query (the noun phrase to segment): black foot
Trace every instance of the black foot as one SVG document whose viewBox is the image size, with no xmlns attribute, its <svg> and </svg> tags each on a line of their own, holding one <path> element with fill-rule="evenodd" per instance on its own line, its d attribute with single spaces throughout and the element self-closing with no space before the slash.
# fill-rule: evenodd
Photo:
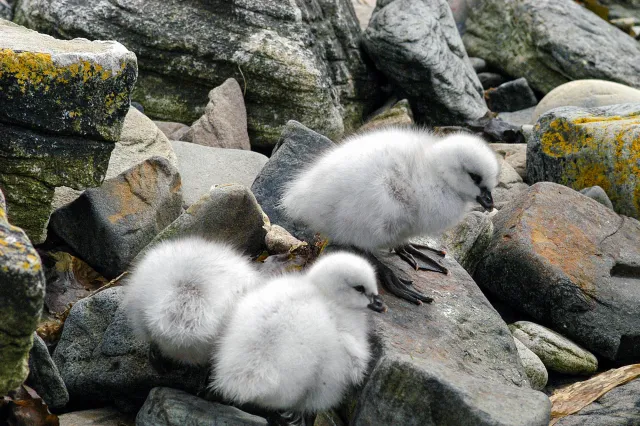
<svg viewBox="0 0 640 426">
<path fill-rule="evenodd" d="M 313 426 L 315 419 L 316 415 L 314 414 L 309 415 L 309 414 L 304 415 L 300 413 L 292 412 L 279 412 L 271 415 L 267 417 L 268 425 L 271 426 Z"/>
<path fill-rule="evenodd" d="M 433 252 L 442 257 L 446 254 L 443 250 L 434 249 L 425 245 L 411 244 L 407 244 L 394 249 L 397 255 L 404 260 L 416 270 L 423 270 L 436 272 L 446 274 L 448 274 L 448 270 L 438 262 L 430 257 L 425 253 L 418 249 L 424 249 Z M 423 263 L 418 263 L 416 258 L 420 259 Z"/>
</svg>

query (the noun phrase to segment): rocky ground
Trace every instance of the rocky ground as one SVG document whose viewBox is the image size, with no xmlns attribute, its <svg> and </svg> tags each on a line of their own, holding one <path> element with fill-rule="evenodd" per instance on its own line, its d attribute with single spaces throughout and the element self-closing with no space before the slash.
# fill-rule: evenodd
<svg viewBox="0 0 640 426">
<path fill-rule="evenodd" d="M 0 424 L 19 425 L 263 425 L 265 419 L 210 400 L 199 390 L 208 371 L 186 367 L 161 375 L 148 363 L 148 345 L 135 338 L 120 306 L 130 264 L 158 241 L 192 233 L 233 243 L 256 261 L 264 274 L 301 268 L 320 251 L 312 231 L 290 222 L 278 206 L 283 185 L 320 153 L 353 132 L 391 125 L 423 125 L 438 133 L 465 131 L 483 136 L 503 159 L 493 212 L 470 211 L 458 226 L 433 239 L 449 250 L 444 262 L 451 275 L 414 271 L 396 257 L 381 253 L 379 259 L 436 301 L 420 308 L 387 295 L 388 313 L 374 317 L 372 341 L 375 357 L 363 386 L 352 390 L 341 406 L 317 416 L 315 425 L 640 425 L 640 91 L 640 0 L 501 0 L 312 0 L 304 2 L 151 0 L 127 3 L 104 0 L 0 0 L 0 396 Z"/>
</svg>

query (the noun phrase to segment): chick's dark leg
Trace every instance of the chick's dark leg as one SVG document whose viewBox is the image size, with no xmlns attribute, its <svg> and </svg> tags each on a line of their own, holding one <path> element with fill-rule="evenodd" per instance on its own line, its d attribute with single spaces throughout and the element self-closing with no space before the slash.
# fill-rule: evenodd
<svg viewBox="0 0 640 426">
<path fill-rule="evenodd" d="M 424 270 L 447 274 L 449 273 L 446 267 L 445 267 L 422 251 L 420 249 L 428 250 L 435 253 L 443 258 L 446 253 L 442 250 L 435 249 L 425 245 L 413 244 L 406 244 L 406 245 L 398 247 L 394 249 L 395 253 L 404 260 L 416 270 Z M 419 263 L 416 259 L 417 258 L 423 263 Z"/>
</svg>

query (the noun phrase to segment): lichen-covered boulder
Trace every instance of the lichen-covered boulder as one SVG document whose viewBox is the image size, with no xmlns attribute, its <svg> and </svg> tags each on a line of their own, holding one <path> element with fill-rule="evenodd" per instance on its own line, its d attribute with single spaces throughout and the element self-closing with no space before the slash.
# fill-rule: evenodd
<svg viewBox="0 0 640 426">
<path fill-rule="evenodd" d="M 34 242 L 41 242 L 49 215 L 55 187 L 64 186 L 82 189 L 99 185 L 104 178 L 112 149 L 120 134 L 124 119 L 129 107 L 129 96 L 136 79 L 137 67 L 135 55 L 117 42 L 91 42 L 82 38 L 64 42 L 0 19 L 0 186 L 5 193 L 12 222 L 21 227 Z"/>
<path fill-rule="evenodd" d="M 9 223 L 7 219 L 5 201 L 0 190 L 0 361 L 0 395 L 5 395 L 8 391 L 18 387 L 28 376 L 28 357 L 33 341 L 33 335 L 39 321 L 43 305 L 45 286 L 45 279 L 40 258 L 23 231 Z"/>
<path fill-rule="evenodd" d="M 640 146 L 638 142 L 640 135 L 640 103 L 633 103 L 586 109 L 573 107 L 564 107 L 553 110 L 541 116 L 534 128 L 533 138 L 529 140 L 527 150 L 527 177 L 530 182 L 549 181 L 556 182 L 578 190 L 597 185 L 604 189 L 611 201 L 616 212 L 640 219 Z"/>
<path fill-rule="evenodd" d="M 470 11 L 463 40 L 469 54 L 483 58 L 491 65 L 515 77 L 525 77 L 532 88 L 545 93 L 571 80 L 584 79 L 598 79 L 614 81 L 640 89 L 640 46 L 637 41 L 572 0 L 484 0 Z"/>
<path fill-rule="evenodd" d="M 89 35 L 94 38 L 119 40 L 136 53 L 141 71 L 133 98 L 144 106 L 146 115 L 158 119 L 191 123 L 203 114 L 209 91 L 232 76 L 245 89 L 249 137 L 254 146 L 271 146 L 276 142 L 286 121 L 294 117 L 306 125 L 332 138 L 336 138 L 360 124 L 364 112 L 368 111 L 377 91 L 373 76 L 366 67 L 359 49 L 360 30 L 350 0 L 313 0 L 304 2 L 261 0 L 246 2 L 216 2 L 214 7 L 210 1 L 147 0 L 127 3 L 126 7 L 108 0 L 22 0 L 16 3 L 15 22 L 62 37 Z"/>
<path fill-rule="evenodd" d="M 363 37 L 364 45 L 376 66 L 410 101 L 417 122 L 436 125 L 457 124 L 480 118 L 488 111 L 483 95 L 482 87 L 467 55 L 448 4 L 445 0 L 430 1 L 420 0 L 391 0 L 378 3 Z"/>
<path fill-rule="evenodd" d="M 640 246 L 640 222 L 632 218 L 621 216 L 594 200 L 562 185 L 546 182 L 535 184 L 520 194 L 493 217 L 494 229 L 493 237 L 474 273 L 475 282 L 501 301 L 558 331 L 597 356 L 620 362 L 637 362 L 640 358 Z"/>
</svg>

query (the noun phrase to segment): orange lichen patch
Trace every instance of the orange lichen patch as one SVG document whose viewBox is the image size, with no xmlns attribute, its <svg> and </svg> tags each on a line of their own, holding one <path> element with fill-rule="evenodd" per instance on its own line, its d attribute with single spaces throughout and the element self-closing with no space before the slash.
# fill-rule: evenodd
<svg viewBox="0 0 640 426">
<path fill-rule="evenodd" d="M 16 52 L 10 49 L 0 49 L 0 78 L 13 77 L 19 86 L 21 92 L 25 93 L 33 87 L 39 87 L 47 92 L 52 84 L 66 84 L 71 81 L 80 79 L 84 82 L 90 79 L 100 78 L 104 80 L 112 76 L 112 71 L 103 69 L 101 65 L 84 60 L 64 66 L 54 63 L 50 54 L 33 52 Z"/>
<path fill-rule="evenodd" d="M 588 294 L 593 294 L 595 290 L 594 280 L 597 275 L 597 266 L 590 260 L 590 255 L 597 253 L 597 248 L 594 242 L 578 227 L 569 223 L 563 222 L 556 225 L 533 220 L 529 224 L 531 231 L 531 240 L 534 252 L 546 259 L 547 261 L 561 270 L 581 289 Z"/>
<path fill-rule="evenodd" d="M 119 210 L 115 213 L 109 216 L 108 219 L 111 223 L 116 223 L 132 215 L 138 214 L 146 209 L 153 198 L 157 196 L 155 189 L 157 185 L 158 173 L 155 167 L 147 163 L 144 163 L 134 171 L 128 172 L 125 180 L 114 180 L 107 186 L 111 198 L 118 201 Z M 143 197 L 148 197 L 151 199 L 143 199 Z"/>
</svg>

